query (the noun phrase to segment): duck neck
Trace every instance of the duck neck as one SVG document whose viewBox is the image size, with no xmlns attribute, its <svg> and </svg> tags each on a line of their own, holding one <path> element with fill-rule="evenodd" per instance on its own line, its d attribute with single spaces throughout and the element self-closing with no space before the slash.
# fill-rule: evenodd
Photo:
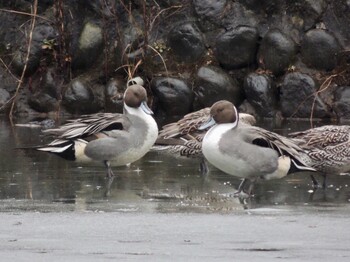
<svg viewBox="0 0 350 262">
<path fill-rule="evenodd" d="M 153 145 L 157 137 L 158 133 L 158 128 L 156 123 L 153 117 L 145 112 L 140 108 L 133 108 L 128 106 L 124 103 L 124 113 L 129 119 L 132 123 L 131 130 L 130 128 L 130 133 L 134 140 L 135 144 L 141 144 L 145 142 L 149 143 Z"/>
<path fill-rule="evenodd" d="M 206 134 L 205 137 L 210 137 L 211 140 L 219 141 L 223 134 L 232 129 L 236 127 L 237 126 L 236 123 L 224 123 L 220 124 L 217 124 L 210 129 L 209 130 Z"/>
</svg>

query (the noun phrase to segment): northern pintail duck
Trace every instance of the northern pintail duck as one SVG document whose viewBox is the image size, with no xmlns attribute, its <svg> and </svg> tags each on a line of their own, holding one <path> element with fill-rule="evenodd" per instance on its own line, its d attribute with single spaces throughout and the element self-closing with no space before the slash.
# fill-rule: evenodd
<svg viewBox="0 0 350 262">
<path fill-rule="evenodd" d="M 66 159 L 80 162 L 91 161 L 96 161 L 103 162 L 107 168 L 107 176 L 110 177 L 114 176 L 110 165 L 121 166 L 136 161 L 142 157 L 150 150 L 157 138 L 158 132 L 157 124 L 152 116 L 152 112 L 147 105 L 147 93 L 143 86 L 131 82 L 124 93 L 124 110 L 123 114 L 107 113 L 100 113 L 89 115 L 85 115 L 75 120 L 71 120 L 67 123 L 55 129 L 49 129 L 43 132 L 56 136 L 56 139 L 47 145 L 38 147 L 38 150 L 56 154 Z"/>
<path fill-rule="evenodd" d="M 247 194 L 252 194 L 253 185 L 258 178 L 269 179 L 280 178 L 284 177 L 288 174 L 300 171 L 315 171 L 314 169 L 306 165 L 301 157 L 302 149 L 292 140 L 277 134 L 258 127 L 239 123 L 239 116 L 235 107 L 231 102 L 222 100 L 215 103 L 211 108 L 209 121 L 200 127 L 204 129 L 211 127 L 205 134 L 202 145 L 202 151 L 206 159 L 213 165 L 226 173 L 240 178 L 244 178 L 236 193 L 240 193 L 247 179 L 252 182 Z"/>
<path fill-rule="evenodd" d="M 323 180 L 322 187 L 326 188 L 326 174 L 338 174 L 350 171 L 350 126 L 344 125 L 339 126 L 333 125 L 327 125 L 289 134 L 289 136 L 296 140 L 302 148 L 306 151 L 308 164 L 323 174 Z M 315 178 L 311 175 L 315 187 L 317 187 L 318 183 Z"/>
<path fill-rule="evenodd" d="M 176 156 L 182 156 L 192 158 L 201 158 L 200 167 L 201 174 L 205 175 L 209 171 L 202 152 L 202 141 L 205 134 L 209 128 L 202 130 L 198 128 L 206 122 L 210 114 L 210 107 L 208 107 L 188 114 L 176 122 L 165 125 L 160 132 L 154 148 L 155 150 L 169 153 Z M 239 113 L 239 115 L 241 122 L 250 125 L 254 125 L 256 121 L 255 117 L 249 114 L 243 113 Z"/>
</svg>

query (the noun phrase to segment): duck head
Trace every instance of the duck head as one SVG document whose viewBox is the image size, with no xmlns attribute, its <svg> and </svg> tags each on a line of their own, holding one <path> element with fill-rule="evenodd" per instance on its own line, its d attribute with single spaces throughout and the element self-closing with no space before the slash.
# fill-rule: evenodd
<svg viewBox="0 0 350 262">
<path fill-rule="evenodd" d="M 124 104 L 129 107 L 134 108 L 140 108 L 147 114 L 153 114 L 152 110 L 148 107 L 147 102 L 147 93 L 144 87 L 140 85 L 136 84 L 132 85 L 130 85 L 126 90 L 124 94 Z"/>
<path fill-rule="evenodd" d="M 206 129 L 216 124 L 233 123 L 235 127 L 236 126 L 237 126 L 239 118 L 238 119 L 238 114 L 237 110 L 234 105 L 230 102 L 225 100 L 221 100 L 213 104 L 210 110 L 210 116 L 207 122 L 200 126 L 199 129 L 202 130 Z"/>
</svg>

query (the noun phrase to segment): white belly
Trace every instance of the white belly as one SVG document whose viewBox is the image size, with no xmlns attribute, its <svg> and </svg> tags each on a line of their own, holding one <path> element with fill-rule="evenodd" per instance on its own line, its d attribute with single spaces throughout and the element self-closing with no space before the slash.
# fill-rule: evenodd
<svg viewBox="0 0 350 262">
<path fill-rule="evenodd" d="M 226 173 L 237 177 L 246 178 L 258 175 L 252 167 L 250 163 L 234 155 L 230 156 L 222 153 L 219 149 L 217 144 L 211 142 L 203 144 L 202 150 L 205 157 L 210 163 L 219 169 Z"/>
<path fill-rule="evenodd" d="M 251 176 L 254 172 L 251 167 L 250 163 L 248 163 L 237 155 L 231 155 L 223 154 L 219 149 L 219 142 L 223 134 L 229 130 L 234 126 L 231 124 L 221 124 L 214 127 L 208 131 L 203 140 L 202 149 L 204 155 L 207 160 L 213 165 L 224 172 L 237 177 L 247 177 Z"/>
</svg>

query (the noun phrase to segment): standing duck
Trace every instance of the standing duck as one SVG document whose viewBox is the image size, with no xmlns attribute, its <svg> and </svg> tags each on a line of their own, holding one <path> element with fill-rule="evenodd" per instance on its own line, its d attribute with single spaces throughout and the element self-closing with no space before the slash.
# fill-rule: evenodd
<svg viewBox="0 0 350 262">
<path fill-rule="evenodd" d="M 159 133 L 154 149 L 158 151 L 164 151 L 176 156 L 182 156 L 192 158 L 197 158 L 201 159 L 200 166 L 200 171 L 202 175 L 206 175 L 209 169 L 202 153 L 202 141 L 205 134 L 209 128 L 202 130 L 198 128 L 206 122 L 210 114 L 210 107 L 208 107 L 188 114 L 176 122 L 171 123 L 163 126 Z M 249 114 L 243 113 L 239 113 L 239 115 L 241 122 L 250 125 L 254 125 L 256 121 L 255 117 Z"/>
<path fill-rule="evenodd" d="M 323 126 L 289 134 L 289 137 L 293 138 L 306 152 L 308 157 L 306 160 L 310 166 L 311 166 L 323 174 L 323 180 L 322 187 L 326 189 L 326 178 L 327 174 L 337 174 L 350 171 L 350 126 L 344 125 L 339 126 L 333 125 L 326 125 Z M 315 187 L 319 186 L 317 180 L 311 175 L 312 180 Z"/>
<path fill-rule="evenodd" d="M 204 129 L 211 127 L 205 134 L 202 145 L 202 151 L 205 157 L 210 163 L 226 173 L 237 177 L 244 178 L 236 194 L 241 192 L 247 179 L 252 182 L 247 193 L 251 195 L 255 181 L 259 178 L 268 179 L 281 178 L 290 173 L 301 171 L 314 171 L 316 170 L 306 165 L 301 157 L 303 153 L 302 149 L 292 140 L 258 127 L 247 125 L 242 125 L 239 121 L 239 116 L 234 105 L 228 101 L 222 100 L 214 103 L 210 110 L 210 116 L 207 122 L 199 128 Z"/>
<path fill-rule="evenodd" d="M 104 163 L 107 169 L 107 177 L 113 177 L 114 175 L 110 165 L 121 166 L 133 162 L 141 158 L 150 150 L 157 138 L 158 132 L 157 124 L 152 116 L 152 112 L 147 105 L 147 93 L 144 87 L 130 80 L 127 88 L 124 94 L 124 110 L 123 114 L 108 113 L 100 113 L 89 115 L 85 115 L 80 118 L 73 120 L 55 129 L 49 129 L 43 132 L 56 136 L 55 140 L 44 146 L 40 146 L 35 149 L 56 154 L 66 159 L 79 162 L 96 161 Z"/>
</svg>

